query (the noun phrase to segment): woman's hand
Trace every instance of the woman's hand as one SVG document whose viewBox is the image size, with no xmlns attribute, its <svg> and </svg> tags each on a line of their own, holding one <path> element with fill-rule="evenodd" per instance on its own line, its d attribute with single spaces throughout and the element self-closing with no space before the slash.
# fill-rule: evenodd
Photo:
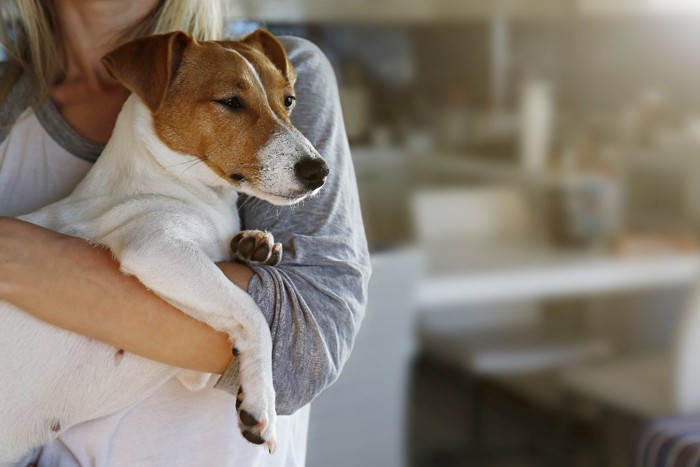
<svg viewBox="0 0 700 467">
<path fill-rule="evenodd" d="M 51 324 L 110 344 L 122 349 L 169 365 L 221 374 L 232 357 L 228 337 L 172 307 L 142 285 L 136 278 L 123 274 L 109 251 L 74 237 L 66 236 L 38 226 L 12 218 L 0 218 L 0 298 Z M 245 289 L 253 273 L 248 267 L 234 263 L 226 263 L 219 266 L 233 282 Z"/>
</svg>

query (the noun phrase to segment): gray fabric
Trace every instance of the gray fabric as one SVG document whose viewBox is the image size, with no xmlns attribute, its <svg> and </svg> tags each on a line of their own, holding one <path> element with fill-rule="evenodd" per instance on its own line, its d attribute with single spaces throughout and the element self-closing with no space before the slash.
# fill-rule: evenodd
<svg viewBox="0 0 700 467">
<path fill-rule="evenodd" d="M 56 142 L 70 153 L 81 159 L 91 162 L 95 162 L 105 146 L 82 137 L 74 131 L 62 117 L 50 99 L 46 99 L 36 110 L 35 113 L 42 126 L 47 132 Z"/>
<path fill-rule="evenodd" d="M 319 195 L 296 206 L 279 208 L 262 201 L 242 197 L 239 206 L 243 228 L 269 230 L 284 247 L 283 261 L 275 267 L 257 266 L 248 291 L 263 311 L 270 326 L 273 342 L 273 372 L 278 414 L 290 414 L 307 404 L 321 391 L 336 379 L 349 354 L 364 313 L 370 268 L 353 167 L 344 127 L 335 78 L 330 64 L 317 47 L 303 39 L 288 37 L 282 39 L 298 74 L 296 89 L 297 105 L 292 116 L 293 123 L 315 146 L 330 167 L 330 176 Z M 57 142 L 77 157 L 93 161 L 102 147 L 83 138 L 67 125 L 48 98 L 35 112 L 42 125 Z M 0 106 L 0 117 L 10 125 L 33 102 L 21 82 L 12 91 L 17 95 Z M 236 395 L 238 388 L 238 361 L 235 357 L 216 387 Z"/>
<path fill-rule="evenodd" d="M 51 100 L 47 98 L 35 109 L 35 113 L 42 126 L 54 140 L 71 154 L 86 161 L 94 162 L 105 147 L 103 145 L 89 140 L 79 135 L 63 118 Z M 0 144 L 6 138 L 12 126 L 20 115 L 28 108 L 34 106 L 38 101 L 37 95 L 30 91 L 29 80 L 26 74 L 22 74 L 16 82 L 5 101 L 0 104 Z M 4 71 L 4 64 L 0 64 L 0 77 Z"/>
<path fill-rule="evenodd" d="M 0 144 L 6 138 L 14 123 L 23 111 L 32 105 L 34 99 L 32 95 L 28 90 L 27 81 L 25 77 L 21 76 L 13 86 L 6 98 L 0 105 Z M 0 63 L 0 76 L 3 76 L 6 70 L 6 63 Z"/>
<path fill-rule="evenodd" d="M 349 354 L 364 313 L 370 267 L 354 172 L 341 112 L 335 77 L 330 64 L 318 48 L 309 42 L 298 38 L 287 37 L 282 39 L 298 75 L 296 87 L 297 105 L 292 116 L 293 123 L 315 146 L 330 167 L 330 175 L 319 195 L 296 206 L 279 208 L 258 200 L 242 199 L 239 207 L 244 229 L 269 229 L 278 241 L 283 243 L 284 251 L 281 263 L 274 267 L 265 266 L 253 267 L 256 274 L 251 281 L 248 291 L 263 311 L 270 325 L 273 342 L 273 372 L 278 414 L 290 414 L 305 405 L 336 379 Z M 223 377 L 216 386 L 235 394 L 237 390 L 235 379 Z M 234 358 L 227 373 L 237 371 L 237 362 Z"/>
<path fill-rule="evenodd" d="M 216 383 L 215 388 L 223 390 L 232 394 L 237 394 L 240 386 L 240 366 L 239 364 L 240 360 L 234 358 L 229 364 L 226 370 Z"/>
</svg>

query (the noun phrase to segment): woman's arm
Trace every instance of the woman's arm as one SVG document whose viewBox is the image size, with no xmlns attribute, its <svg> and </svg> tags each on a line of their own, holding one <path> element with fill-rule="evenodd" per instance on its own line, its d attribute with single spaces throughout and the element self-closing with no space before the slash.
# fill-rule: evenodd
<svg viewBox="0 0 700 467">
<path fill-rule="evenodd" d="M 174 308 L 141 285 L 136 278 L 120 273 L 118 264 L 107 250 L 94 246 L 74 237 L 67 236 L 13 218 L 0 218 L 0 297 L 53 325 L 100 340 L 139 355 L 174 366 L 221 374 L 232 358 L 231 346 L 226 335 L 218 332 Z M 244 265 L 228 263 L 219 265 L 230 279 L 245 290 L 253 272 Z"/>
<path fill-rule="evenodd" d="M 290 37 L 282 39 L 298 75 L 296 87 L 297 105 L 292 117 L 293 124 L 305 135 L 327 162 L 330 172 L 325 185 L 318 195 L 292 207 L 278 208 L 262 202 L 249 203 L 242 199 L 240 212 L 243 227 L 270 230 L 284 247 L 282 262 L 275 267 L 251 266 L 254 271 L 248 290 L 265 315 L 270 326 L 273 343 L 273 376 L 278 414 L 289 414 L 304 406 L 336 379 L 349 355 L 364 312 L 370 267 L 354 172 L 342 116 L 335 77 L 328 61 L 317 47 L 305 40 Z M 223 377 L 216 387 L 235 393 L 236 386 Z"/>
</svg>

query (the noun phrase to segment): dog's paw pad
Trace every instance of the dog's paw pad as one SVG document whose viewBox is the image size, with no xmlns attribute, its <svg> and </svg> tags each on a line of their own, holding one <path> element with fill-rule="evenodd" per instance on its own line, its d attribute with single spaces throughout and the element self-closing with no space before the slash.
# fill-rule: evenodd
<svg viewBox="0 0 700 467">
<path fill-rule="evenodd" d="M 283 248 L 281 243 L 275 243 L 265 264 L 271 266 L 275 266 L 281 261 Z"/>
<path fill-rule="evenodd" d="M 259 435 L 247 430 L 243 430 L 242 433 L 243 437 L 250 442 L 254 444 L 259 445 L 266 443 L 265 439 L 260 436 Z"/>
<path fill-rule="evenodd" d="M 274 239 L 271 233 L 255 230 L 245 230 L 233 237 L 230 245 L 234 258 L 250 263 L 270 265 L 277 265 L 281 259 L 282 253 L 282 244 L 274 242 Z"/>
<path fill-rule="evenodd" d="M 255 400 L 247 400 L 241 388 L 239 389 L 236 400 L 236 407 L 238 412 L 239 426 L 242 435 L 245 439 L 254 444 L 259 445 L 265 444 L 269 452 L 273 453 L 276 447 L 275 434 L 275 416 L 274 409 L 269 407 L 274 407 L 274 401 L 257 400 L 260 398 L 252 398 Z M 263 408 L 256 410 L 251 407 L 261 402 L 267 402 L 272 404 L 263 404 L 268 408 Z"/>
<path fill-rule="evenodd" d="M 258 421 L 255 417 L 245 410 L 241 410 L 239 416 L 243 424 L 249 426 L 254 426 L 258 425 Z"/>
<path fill-rule="evenodd" d="M 238 394 L 236 398 L 236 402 L 235 407 L 236 405 L 236 410 L 239 410 L 244 398 L 244 397 L 243 393 L 241 389 L 239 389 Z"/>
</svg>

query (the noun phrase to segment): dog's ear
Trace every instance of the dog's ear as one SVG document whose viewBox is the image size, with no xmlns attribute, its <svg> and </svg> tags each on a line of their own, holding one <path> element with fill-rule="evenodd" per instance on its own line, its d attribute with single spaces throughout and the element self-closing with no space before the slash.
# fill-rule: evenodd
<svg viewBox="0 0 700 467">
<path fill-rule="evenodd" d="M 194 40 L 184 32 L 174 32 L 141 38 L 122 45 L 102 58 L 102 62 L 110 74 L 128 89 L 139 96 L 154 113 L 158 112 L 164 100 L 174 76 L 182 61 L 185 50 Z"/>
<path fill-rule="evenodd" d="M 242 42 L 257 49 L 262 52 L 285 77 L 293 84 L 296 77 L 292 65 L 288 59 L 286 51 L 283 45 L 273 34 L 266 30 L 262 29 L 258 29 L 241 39 Z"/>
</svg>

